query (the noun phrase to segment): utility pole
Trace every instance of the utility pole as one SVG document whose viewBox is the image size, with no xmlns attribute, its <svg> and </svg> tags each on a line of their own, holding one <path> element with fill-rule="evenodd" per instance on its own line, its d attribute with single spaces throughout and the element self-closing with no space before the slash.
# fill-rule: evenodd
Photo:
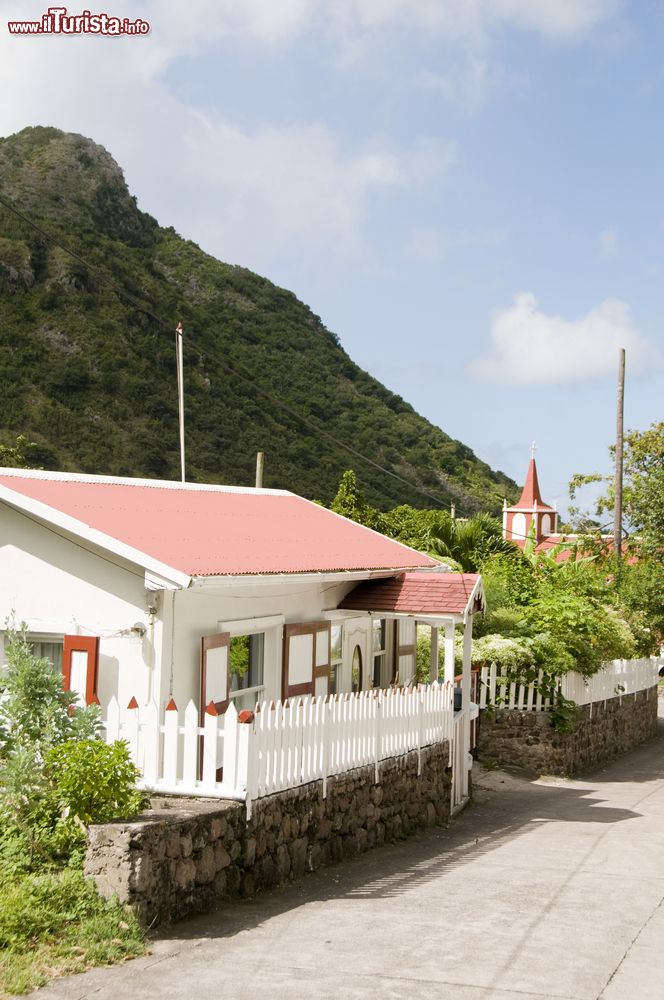
<svg viewBox="0 0 664 1000">
<path fill-rule="evenodd" d="M 256 456 L 256 480 L 255 484 L 256 488 L 262 488 L 263 482 L 264 454 L 261 450 Z"/>
<path fill-rule="evenodd" d="M 179 417 L 180 454 L 181 464 L 181 482 L 185 483 L 185 448 L 184 425 L 184 396 L 183 373 L 183 343 L 182 339 L 183 331 L 182 323 L 178 322 L 175 333 L 176 345 L 176 357 Z"/>
<path fill-rule="evenodd" d="M 615 459 L 614 510 L 614 551 L 616 563 L 616 571 L 619 572 L 621 566 L 622 550 L 622 515 L 623 467 L 624 396 L 625 364 L 625 348 L 620 348 L 619 353 L 619 368 L 617 394 L 617 421 Z"/>
</svg>

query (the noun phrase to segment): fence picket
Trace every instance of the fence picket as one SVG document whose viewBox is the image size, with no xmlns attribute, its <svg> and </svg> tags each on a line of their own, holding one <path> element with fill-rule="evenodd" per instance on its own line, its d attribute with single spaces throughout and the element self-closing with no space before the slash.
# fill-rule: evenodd
<svg viewBox="0 0 664 1000">
<path fill-rule="evenodd" d="M 163 776 L 165 784 L 174 788 L 177 782 L 178 751 L 179 733 L 179 714 L 175 702 L 171 699 L 165 711 L 164 723 L 163 766 Z"/>
<path fill-rule="evenodd" d="M 198 738 L 199 734 L 198 721 L 198 710 L 194 702 L 190 700 L 185 709 L 184 720 L 183 763 L 183 781 L 195 788 L 198 776 Z"/>
<path fill-rule="evenodd" d="M 204 716 L 203 733 L 203 750 L 202 783 L 207 790 L 213 790 L 216 783 L 216 774 L 218 766 L 218 744 L 219 718 L 213 703 L 207 709 Z"/>
<path fill-rule="evenodd" d="M 105 725 L 106 737 L 106 742 L 110 744 L 115 742 L 121 739 L 120 716 L 120 707 L 117 699 L 114 695 L 110 700 L 107 708 Z"/>
<path fill-rule="evenodd" d="M 158 705 L 152 700 L 140 714 L 140 734 L 143 746 L 143 776 L 145 784 L 151 787 L 156 783 L 159 769 L 160 734 Z"/>
</svg>

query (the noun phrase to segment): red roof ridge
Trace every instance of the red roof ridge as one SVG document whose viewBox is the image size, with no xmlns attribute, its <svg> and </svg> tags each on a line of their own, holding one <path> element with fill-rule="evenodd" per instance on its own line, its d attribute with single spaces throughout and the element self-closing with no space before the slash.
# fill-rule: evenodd
<svg viewBox="0 0 664 1000">
<path fill-rule="evenodd" d="M 108 476 L 99 474 L 75 473 L 60 471 L 0 467 L 0 477 L 43 480 L 84 484 L 115 485 L 139 488 L 174 490 L 189 492 L 231 493 L 257 495 L 298 496 L 289 490 L 218 484 L 197 483 L 155 479 L 149 478 L 145 479 L 132 477 Z"/>
</svg>

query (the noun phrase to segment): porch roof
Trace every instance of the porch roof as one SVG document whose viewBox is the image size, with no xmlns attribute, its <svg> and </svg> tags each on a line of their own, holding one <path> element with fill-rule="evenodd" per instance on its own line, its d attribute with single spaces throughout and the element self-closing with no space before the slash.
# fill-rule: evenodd
<svg viewBox="0 0 664 1000">
<path fill-rule="evenodd" d="M 483 609 L 484 601 L 480 574 L 448 573 L 433 574 L 416 572 L 407 572 L 394 577 L 362 582 L 350 591 L 339 605 L 339 609 L 356 611 L 398 613 L 431 617 L 464 617 L 467 613 Z"/>
<path fill-rule="evenodd" d="M 371 570 L 392 572 L 412 568 L 434 569 L 441 564 L 431 558 L 288 491 L 119 478 L 25 470 L 0 469 L 0 500 L 50 523 L 56 523 L 73 534 L 129 558 L 146 567 L 152 562 L 177 573 L 179 586 L 186 586 L 193 577 L 339 572 Z"/>
</svg>

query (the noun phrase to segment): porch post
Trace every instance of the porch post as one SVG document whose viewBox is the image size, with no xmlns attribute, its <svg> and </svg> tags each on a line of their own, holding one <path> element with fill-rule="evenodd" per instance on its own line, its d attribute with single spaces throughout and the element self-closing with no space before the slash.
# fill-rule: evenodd
<svg viewBox="0 0 664 1000">
<path fill-rule="evenodd" d="M 469 782 L 467 760 L 470 753 L 470 718 L 471 670 L 472 635 L 473 623 L 473 615 L 469 612 L 464 623 L 462 684 L 463 734 L 462 742 L 463 752 L 463 763 L 462 767 L 463 781 L 463 796 L 468 795 Z"/>
<path fill-rule="evenodd" d="M 445 623 L 444 667 L 444 680 L 454 685 L 455 671 L 455 627 L 454 622 L 450 621 Z"/>
<path fill-rule="evenodd" d="M 438 660 L 439 640 L 439 631 L 438 626 L 431 625 L 431 646 L 430 669 L 430 682 L 433 683 L 438 680 L 439 666 Z"/>
</svg>

